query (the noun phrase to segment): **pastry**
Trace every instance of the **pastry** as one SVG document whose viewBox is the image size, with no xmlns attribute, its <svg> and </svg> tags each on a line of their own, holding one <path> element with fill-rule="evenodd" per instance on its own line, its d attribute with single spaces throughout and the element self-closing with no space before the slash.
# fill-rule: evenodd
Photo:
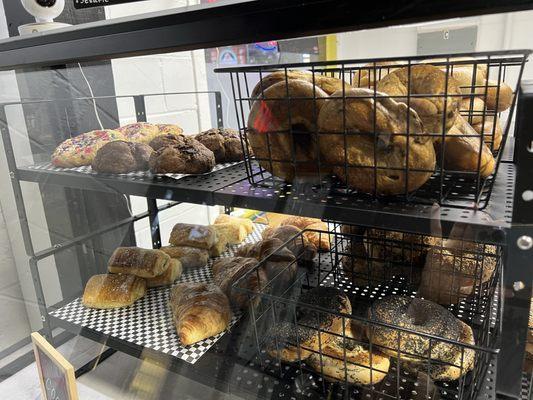
<svg viewBox="0 0 533 400">
<path fill-rule="evenodd" d="M 148 169 L 148 161 L 153 150 L 150 146 L 140 143 L 128 142 L 119 140 L 107 143 L 99 149 L 92 163 L 92 169 L 97 172 L 102 173 L 113 173 L 122 174 L 137 171 L 144 171 Z"/>
<path fill-rule="evenodd" d="M 209 257 L 209 253 L 207 249 L 203 249 L 194 247 L 186 246 L 165 246 L 160 248 L 173 259 L 177 259 L 181 262 L 183 269 L 204 267 L 208 263 Z"/>
<path fill-rule="evenodd" d="M 413 110 L 408 109 L 406 105 L 371 90 L 358 88 L 345 92 L 351 98 L 341 99 L 342 93 L 334 93 L 321 109 L 318 118 L 320 148 L 322 161 L 334 166 L 333 171 L 346 185 L 365 193 L 386 195 L 403 194 L 414 191 L 424 184 L 434 172 L 436 160 L 432 138 L 426 134 L 421 121 Z M 408 141 L 406 137 L 408 116 L 410 136 Z"/>
<path fill-rule="evenodd" d="M 116 140 L 123 140 L 124 136 L 120 132 L 113 130 L 97 130 L 75 136 L 62 142 L 54 151 L 52 155 L 52 164 L 59 167 L 70 168 L 91 165 L 99 149 L 107 143 Z"/>
<path fill-rule="evenodd" d="M 248 235 L 246 228 L 242 225 L 238 225 L 230 223 L 221 223 L 212 225 L 212 227 L 217 233 L 217 235 L 225 237 L 227 241 L 227 243 L 233 245 L 242 243 Z"/>
<path fill-rule="evenodd" d="M 264 90 L 262 99 L 254 102 L 249 113 L 247 137 L 256 159 L 262 167 L 276 176 L 290 183 L 295 179 L 318 178 L 319 169 L 318 165 L 317 128 L 316 122 L 318 114 L 327 96 L 323 90 L 309 82 L 301 80 L 289 80 L 288 82 L 282 81 L 276 83 Z M 262 100 L 264 99 L 279 99 L 277 100 Z"/>
<path fill-rule="evenodd" d="M 174 246 L 184 246 L 195 247 L 208 250 L 215 245 L 216 241 L 217 241 L 216 232 L 213 227 L 209 226 L 197 225 L 192 224 L 178 223 L 173 228 L 170 235 L 169 242 Z"/>
<path fill-rule="evenodd" d="M 87 282 L 82 299 L 82 304 L 87 307 L 93 308 L 104 309 L 124 307 L 131 305 L 137 300 L 143 297 L 146 291 L 146 284 L 145 280 L 134 275 L 112 274 L 102 274 L 92 276 Z"/>
<path fill-rule="evenodd" d="M 182 267 L 181 262 L 177 259 L 171 259 L 169 262 L 168 269 L 160 275 L 153 278 L 146 278 L 146 284 L 148 288 L 154 287 L 165 286 L 173 284 L 176 280 L 180 278 L 182 273 Z"/>
<path fill-rule="evenodd" d="M 157 124 L 156 126 L 158 127 L 159 131 L 159 135 L 165 135 L 169 134 L 176 135 L 180 135 L 183 133 L 183 129 L 179 126 L 175 124 Z"/>
<path fill-rule="evenodd" d="M 215 165 L 215 159 L 213 153 L 203 145 L 191 137 L 182 136 L 180 141 L 168 146 L 160 148 L 152 153 L 149 162 L 151 172 L 156 173 L 170 173 L 193 174 L 203 174 L 211 171 Z"/>
<path fill-rule="evenodd" d="M 371 321 L 388 324 L 418 332 L 453 341 L 458 341 L 462 334 L 462 329 L 461 321 L 445 308 L 428 300 L 394 295 L 376 300 L 369 309 L 368 316 Z M 454 352 L 454 348 L 451 343 L 435 340 L 431 340 L 426 336 L 414 333 L 409 333 L 380 325 L 374 324 L 367 327 L 367 337 L 371 337 L 374 345 L 383 352 L 393 357 L 398 357 L 406 361 L 419 362 L 431 356 L 431 360 L 445 361 L 449 358 L 449 354 Z"/>
<path fill-rule="evenodd" d="M 384 61 L 380 62 L 373 62 L 365 64 L 363 67 L 357 68 L 353 75 L 352 82 L 352 86 L 356 87 L 367 88 L 373 88 L 377 82 L 393 71 L 400 67 L 402 63 L 395 61 Z"/>
<path fill-rule="evenodd" d="M 342 82 L 340 79 L 333 77 L 316 73 L 314 74 L 308 71 L 292 70 L 285 71 L 276 71 L 262 78 L 258 84 L 254 88 L 251 95 L 252 98 L 262 97 L 267 89 L 277 83 L 295 80 L 301 80 L 306 81 L 316 86 L 329 95 L 338 90 L 342 90 Z M 345 82 L 345 88 L 351 87 Z"/>
<path fill-rule="evenodd" d="M 248 235 L 254 231 L 253 223 L 250 219 L 237 217 L 226 214 L 219 214 L 214 222 L 215 226 L 217 224 L 224 224 L 229 223 L 244 226 L 245 229 Z"/>
<path fill-rule="evenodd" d="M 459 115 L 454 126 L 448 131 L 445 138 L 444 159 L 444 164 L 445 168 L 454 171 L 479 172 L 481 177 L 485 178 L 491 175 L 495 170 L 496 162 L 490 150 L 484 142 L 482 142 L 480 136 L 464 118 L 463 116 Z M 441 140 L 435 141 L 436 152 L 439 156 L 442 153 Z"/>
<path fill-rule="evenodd" d="M 240 309 L 243 309 L 248 306 L 251 299 L 254 306 L 261 300 L 259 294 L 261 290 L 267 283 L 267 279 L 263 270 L 259 269 L 252 271 L 258 264 L 257 260 L 253 258 L 233 257 L 222 257 L 215 261 L 212 266 L 213 274 L 213 283 L 220 287 L 229 299 L 232 305 Z"/>
<path fill-rule="evenodd" d="M 350 338 L 344 338 L 337 338 L 324 346 L 321 353 L 315 353 L 311 355 L 307 362 L 315 371 L 321 374 L 327 379 L 331 381 L 337 381 L 349 383 L 366 385 L 379 383 L 386 377 L 390 366 L 389 357 L 374 349 L 371 354 L 367 346 L 363 346 Z"/>
<path fill-rule="evenodd" d="M 330 251 L 330 236 L 328 233 L 328 226 L 326 222 L 313 218 L 288 215 L 285 219 L 281 221 L 281 226 L 291 225 L 303 230 L 307 229 L 314 230 L 323 231 L 324 233 L 310 231 L 302 233 L 307 239 L 312 244 L 320 251 Z"/>
<path fill-rule="evenodd" d="M 220 128 L 222 129 L 211 129 L 195 136 L 196 141 L 197 140 L 214 153 L 216 163 L 223 163 L 240 161 L 244 159 L 244 155 L 239 133 L 238 131 L 231 129 Z"/>
<path fill-rule="evenodd" d="M 442 133 L 444 127 L 446 132 L 453 125 L 459 110 L 459 105 L 462 93 L 456 80 L 452 77 L 446 77 L 446 73 L 434 66 L 421 64 L 397 69 L 386 76 L 376 84 L 377 91 L 385 93 L 390 96 L 395 96 L 394 101 L 403 103 L 414 109 L 422 121 L 425 133 Z M 433 95 L 445 95 L 445 97 L 430 97 Z M 403 97 L 408 95 L 417 95 L 417 97 Z"/>
<path fill-rule="evenodd" d="M 481 121 L 480 123 L 472 125 L 473 128 L 480 136 L 483 132 L 483 140 L 491 150 L 499 150 L 500 148 L 503 136 L 503 131 L 499 119 L 492 116 L 486 116 L 484 121 Z"/>
<path fill-rule="evenodd" d="M 228 243 L 228 236 L 223 234 L 222 233 L 217 231 L 215 243 L 209 250 L 209 256 L 212 257 L 220 257 L 226 250 Z"/>
<path fill-rule="evenodd" d="M 134 275 L 145 278 L 153 278 L 162 274 L 167 270 L 171 258 L 165 253 L 159 250 L 144 249 L 136 247 L 119 247 L 112 254 L 108 262 L 108 271 L 111 273 L 121 273 Z"/>
<path fill-rule="evenodd" d="M 150 123 L 144 122 L 138 122 L 126 125 L 116 129 L 122 133 L 127 141 L 142 143 L 148 144 L 154 138 L 159 135 L 159 128 L 155 125 Z"/>
<path fill-rule="evenodd" d="M 292 252 L 299 262 L 301 261 L 306 262 L 311 262 L 317 253 L 317 249 L 305 236 L 301 235 L 301 229 L 291 225 L 288 225 L 275 228 L 268 228 L 263 231 L 262 235 L 263 239 L 276 238 L 280 240 Z"/>
<path fill-rule="evenodd" d="M 175 145 L 181 145 L 185 143 L 184 136 L 170 133 L 162 134 L 156 137 L 149 142 L 150 147 L 156 151 L 164 147 Z"/>
<path fill-rule="evenodd" d="M 223 331 L 227 328 L 232 316 L 232 314 L 227 296 L 221 291 L 219 287 L 213 284 L 185 282 L 179 284 L 172 288 L 169 302 L 176 330 L 182 344 L 186 346 L 215 335 Z"/>
</svg>

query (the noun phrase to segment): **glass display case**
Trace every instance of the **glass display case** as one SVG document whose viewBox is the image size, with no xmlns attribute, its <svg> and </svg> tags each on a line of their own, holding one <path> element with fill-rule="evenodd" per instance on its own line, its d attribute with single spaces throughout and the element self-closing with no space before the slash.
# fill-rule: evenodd
<svg viewBox="0 0 533 400">
<path fill-rule="evenodd" d="M 531 397 L 531 302 L 533 239 L 533 183 L 533 92 L 528 35 L 531 2 L 451 2 L 428 5 L 378 2 L 371 5 L 329 0 L 302 2 L 218 2 L 136 15 L 125 5 L 107 8 L 105 20 L 0 41 L 0 128 L 2 137 L 0 215 L 11 264 L 5 275 L 17 282 L 6 289 L 0 346 L 0 371 L 8 391 L 34 359 L 28 350 L 29 334 L 37 330 L 75 366 L 81 396 L 156 398 L 477 399 Z"/>
</svg>

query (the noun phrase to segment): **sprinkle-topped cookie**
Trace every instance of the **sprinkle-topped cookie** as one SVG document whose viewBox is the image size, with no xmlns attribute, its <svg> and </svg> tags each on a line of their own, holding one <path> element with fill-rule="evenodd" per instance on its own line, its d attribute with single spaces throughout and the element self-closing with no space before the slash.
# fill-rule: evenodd
<svg viewBox="0 0 533 400">
<path fill-rule="evenodd" d="M 123 134 L 115 130 L 97 130 L 85 133 L 66 140 L 59 145 L 55 150 L 52 156 L 52 162 L 55 166 L 69 168 L 90 165 L 99 149 L 104 145 L 109 142 L 117 140 L 124 140 Z"/>
<path fill-rule="evenodd" d="M 128 141 L 148 144 L 151 140 L 160 134 L 160 131 L 157 125 L 155 125 L 145 122 L 138 122 L 136 123 L 129 124 L 119 128 L 117 130 L 123 134 Z"/>
<path fill-rule="evenodd" d="M 157 124 L 157 126 L 159 130 L 160 135 L 171 134 L 175 135 L 179 135 L 183 133 L 183 129 L 179 126 L 174 124 Z"/>
</svg>

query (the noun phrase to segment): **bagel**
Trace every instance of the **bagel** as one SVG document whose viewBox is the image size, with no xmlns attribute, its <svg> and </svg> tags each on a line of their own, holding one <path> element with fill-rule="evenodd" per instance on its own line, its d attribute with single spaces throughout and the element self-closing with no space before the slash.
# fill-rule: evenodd
<svg viewBox="0 0 533 400">
<path fill-rule="evenodd" d="M 355 88 L 346 91 L 346 99 L 341 98 L 343 92 L 336 92 L 323 105 L 318 116 L 319 140 L 321 159 L 326 161 L 336 175 L 348 186 L 362 192 L 389 195 L 399 194 L 416 190 L 429 179 L 435 168 L 435 154 L 431 137 L 423 135 L 422 123 L 415 112 L 407 108 L 405 104 L 399 103 L 378 92 L 374 100 L 374 90 Z M 408 115 L 410 135 L 408 142 L 406 135 Z M 410 171 L 406 174 L 407 166 Z M 407 158 L 407 146 L 409 155 Z"/>
<path fill-rule="evenodd" d="M 480 136 L 465 119 L 463 116 L 459 115 L 454 126 L 448 131 L 445 138 L 444 159 L 444 164 L 445 168 L 457 171 L 478 172 L 482 178 L 486 178 L 491 175 L 494 171 L 496 164 L 494 157 L 486 144 L 482 142 Z M 441 140 L 435 142 L 437 156 L 441 154 Z M 481 158 L 479 155 L 481 149 Z"/>
<path fill-rule="evenodd" d="M 453 241 L 436 238 L 431 238 L 433 243 L 426 258 L 426 264 L 423 270 L 421 284 L 418 292 L 420 296 L 443 305 L 457 304 L 473 292 L 477 288 L 491 279 L 497 266 L 496 247 L 491 245 L 485 245 L 469 242 L 460 242 L 460 246 L 454 247 Z"/>
<path fill-rule="evenodd" d="M 385 355 L 375 350 L 370 353 L 367 347 L 357 344 L 357 342 L 349 338 L 339 338 L 327 344 L 322 350 L 320 354 L 315 353 L 311 355 L 307 362 L 313 369 L 324 376 L 327 380 L 366 385 L 379 383 L 386 377 L 390 366 L 389 358 Z M 346 346 L 343 345 L 345 341 Z"/>
<path fill-rule="evenodd" d="M 270 355 L 283 361 L 290 362 L 307 359 L 313 353 L 318 352 L 336 337 L 344 334 L 351 333 L 351 326 L 348 319 L 343 323 L 343 318 L 333 313 L 351 314 L 352 309 L 350 301 L 346 295 L 336 288 L 328 287 L 316 287 L 300 295 L 298 304 L 306 304 L 311 307 L 301 306 L 297 308 L 296 317 L 296 323 L 289 321 L 283 321 L 274 326 L 267 337 L 267 350 Z M 332 311 L 328 312 L 314 310 L 313 305 Z"/>
<path fill-rule="evenodd" d="M 419 334 L 429 334 L 442 338 L 456 341 L 460 339 L 462 328 L 460 322 L 451 312 L 439 305 L 427 300 L 396 295 L 382 298 L 374 302 L 368 311 L 369 319 L 375 322 L 385 323 L 414 331 L 419 333 L 410 333 L 391 328 L 373 325 L 367 327 L 367 337 L 372 338 L 373 343 L 384 353 L 392 357 L 398 357 L 405 361 L 419 362 L 421 358 L 431 357 L 431 360 L 445 361 L 449 358 L 449 354 L 453 352 L 453 344 L 428 338 Z M 431 355 L 429 353 L 431 346 Z"/>
<path fill-rule="evenodd" d="M 318 151 L 316 136 L 317 129 L 316 119 L 327 95 L 323 90 L 306 81 L 300 80 L 279 81 L 266 89 L 263 94 L 262 99 L 254 102 L 251 108 L 248 120 L 247 137 L 257 160 L 262 167 L 276 176 L 290 182 L 298 178 L 318 177 L 319 172 L 317 159 Z"/>
<path fill-rule="evenodd" d="M 307 71 L 295 70 L 288 70 L 286 71 L 276 71 L 262 78 L 256 85 L 252 91 L 251 97 L 254 98 L 262 97 L 261 94 L 271 86 L 279 82 L 286 82 L 292 80 L 301 80 L 306 81 L 318 87 L 329 95 L 338 90 L 342 90 L 342 80 L 337 78 Z M 345 87 L 350 88 L 349 84 L 345 82 Z"/>
<path fill-rule="evenodd" d="M 468 122 L 473 125 L 482 122 L 485 111 L 485 105 L 482 99 L 478 97 L 473 97 L 469 98 L 462 98 L 460 105 L 460 114 L 465 117 Z"/>
<path fill-rule="evenodd" d="M 403 65 L 399 62 L 395 61 L 384 61 L 380 62 L 371 62 L 366 64 L 362 67 L 358 68 L 353 74 L 352 79 L 352 86 L 356 87 L 367 88 L 371 88 L 375 86 L 375 83 L 383 78 L 391 72 L 397 69 L 399 65 Z"/>
<path fill-rule="evenodd" d="M 460 378 L 473 369 L 475 358 L 475 350 L 457 345 L 451 345 L 450 352 L 439 362 L 431 361 L 429 367 L 427 362 L 415 363 L 406 363 L 408 370 L 420 370 L 428 373 L 431 378 L 436 381 L 452 381 Z M 469 345 L 475 345 L 474 335 L 471 327 L 464 322 L 460 321 L 461 332 L 459 342 Z"/>
<path fill-rule="evenodd" d="M 448 129 L 452 127 L 458 113 L 461 96 L 461 92 L 458 84 L 453 77 L 446 78 L 446 73 L 434 66 L 421 64 L 400 68 L 390 73 L 377 83 L 376 87 L 378 91 L 394 96 L 396 101 L 406 103 L 417 112 L 424 125 L 425 131 L 429 133 L 443 132 L 443 124 Z M 423 97 L 411 97 L 408 102 L 407 95 L 420 95 Z M 446 97 L 431 97 L 431 95 L 446 95 Z"/>
<path fill-rule="evenodd" d="M 488 110 L 493 110 L 499 112 L 507 110 L 512 104 L 514 94 L 512 88 L 504 82 L 498 83 L 498 81 L 492 80 L 488 80 L 481 85 L 482 87 L 477 88 L 476 93 L 478 96 L 485 100 L 486 106 Z"/>
<path fill-rule="evenodd" d="M 492 116 L 486 116 L 484 122 L 482 121 L 479 123 L 472 125 L 473 129 L 480 135 L 483 133 L 483 138 L 485 143 L 493 150 L 499 150 L 500 148 L 503 136 L 503 131 L 499 119 Z"/>
<path fill-rule="evenodd" d="M 448 71 L 449 76 L 453 76 L 459 86 L 462 93 L 465 94 L 469 94 L 473 93 L 476 87 L 482 85 L 486 79 L 487 69 L 486 61 L 480 61 L 476 63 L 474 58 L 470 57 L 453 57 L 448 60 L 445 58 L 440 58 L 425 60 L 421 63 L 430 64 L 442 63 L 444 65 L 435 65 L 444 72 Z M 458 62 L 473 61 L 473 64 L 457 63 Z"/>
</svg>

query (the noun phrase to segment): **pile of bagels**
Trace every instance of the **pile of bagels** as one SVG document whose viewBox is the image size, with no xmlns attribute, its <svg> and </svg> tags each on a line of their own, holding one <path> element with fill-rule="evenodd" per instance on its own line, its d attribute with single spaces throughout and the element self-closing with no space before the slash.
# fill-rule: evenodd
<svg viewBox="0 0 533 400">
<path fill-rule="evenodd" d="M 439 166 L 449 172 L 458 172 L 486 178 L 494 172 L 496 162 L 493 155 L 501 146 L 503 132 L 497 115 L 511 107 L 513 100 L 513 91 L 505 82 L 487 79 L 489 74 L 487 63 L 466 58 L 425 60 L 417 64 L 394 62 L 372 63 L 344 75 L 351 75 L 350 84 L 338 78 L 299 70 L 276 71 L 266 76 L 256 85 L 251 94 L 252 100 L 247 126 L 247 137 L 256 159 L 264 169 L 288 182 L 334 174 L 347 186 L 360 192 L 383 195 L 395 195 L 413 191 L 425 184 Z"/>
</svg>

